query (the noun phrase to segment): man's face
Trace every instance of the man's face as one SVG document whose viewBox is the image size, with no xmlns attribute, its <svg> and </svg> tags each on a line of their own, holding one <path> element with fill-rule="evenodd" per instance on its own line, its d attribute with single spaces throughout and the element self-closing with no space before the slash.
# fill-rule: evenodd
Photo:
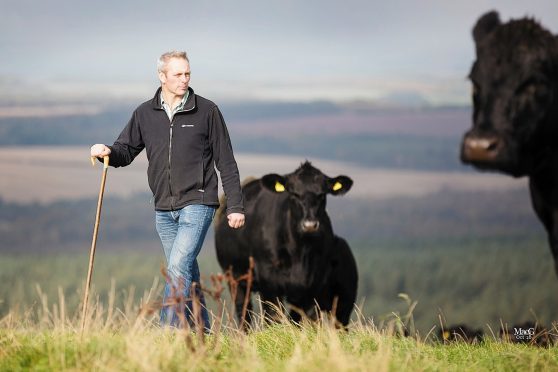
<svg viewBox="0 0 558 372">
<path fill-rule="evenodd" d="M 184 96 L 184 95 L 188 89 L 190 78 L 190 68 L 189 64 L 185 59 L 179 58 L 171 58 L 166 67 L 165 71 L 159 73 L 159 77 L 163 91 L 177 96 Z"/>
</svg>

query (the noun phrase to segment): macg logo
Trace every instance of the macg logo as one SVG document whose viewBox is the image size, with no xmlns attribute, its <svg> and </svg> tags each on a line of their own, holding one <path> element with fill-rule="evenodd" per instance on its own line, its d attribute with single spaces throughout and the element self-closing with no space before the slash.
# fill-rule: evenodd
<svg viewBox="0 0 558 372">
<path fill-rule="evenodd" d="M 514 328 L 514 337 L 518 340 L 531 340 L 535 334 L 535 328 L 532 327 L 527 329 L 524 329 L 520 327 L 521 328 Z"/>
</svg>

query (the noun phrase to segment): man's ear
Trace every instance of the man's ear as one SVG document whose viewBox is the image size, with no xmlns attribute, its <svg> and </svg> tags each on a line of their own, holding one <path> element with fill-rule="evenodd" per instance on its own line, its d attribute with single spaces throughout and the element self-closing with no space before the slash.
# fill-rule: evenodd
<svg viewBox="0 0 558 372">
<path fill-rule="evenodd" d="M 162 71 L 159 71 L 158 74 L 159 79 L 161 84 L 165 83 L 167 79 L 166 78 L 166 73 Z"/>
<path fill-rule="evenodd" d="M 286 178 L 277 174 L 266 174 L 261 179 L 261 183 L 263 187 L 275 193 L 281 193 L 286 191 Z"/>
<path fill-rule="evenodd" d="M 473 29 L 473 36 L 474 40 L 477 44 L 485 38 L 489 34 L 494 31 L 497 27 L 501 25 L 501 21 L 500 21 L 498 12 L 492 11 L 485 14 L 479 18 L 476 24 Z"/>
<path fill-rule="evenodd" d="M 353 185 L 353 181 L 349 177 L 342 175 L 334 178 L 329 178 L 327 182 L 328 192 L 334 195 L 342 195 L 349 191 Z"/>
</svg>

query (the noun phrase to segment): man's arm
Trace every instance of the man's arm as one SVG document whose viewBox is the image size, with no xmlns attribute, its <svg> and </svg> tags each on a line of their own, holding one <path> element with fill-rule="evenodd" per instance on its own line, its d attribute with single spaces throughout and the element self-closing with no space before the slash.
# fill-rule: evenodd
<svg viewBox="0 0 558 372">
<path fill-rule="evenodd" d="M 223 187 L 227 200 L 227 216 L 231 227 L 236 228 L 241 227 L 244 223 L 244 205 L 243 196 L 241 190 L 238 168 L 234 157 L 229 135 L 223 118 L 219 110 L 216 105 L 212 111 L 210 119 L 210 137 L 215 164 L 220 173 Z"/>
<path fill-rule="evenodd" d="M 136 112 L 134 112 L 128 123 L 112 146 L 108 146 L 101 144 L 96 144 L 91 147 L 91 156 L 101 158 L 106 155 L 110 155 L 110 160 L 109 164 L 114 167 L 128 166 L 141 151 L 142 151 L 145 146 L 141 134 L 136 116 Z"/>
</svg>

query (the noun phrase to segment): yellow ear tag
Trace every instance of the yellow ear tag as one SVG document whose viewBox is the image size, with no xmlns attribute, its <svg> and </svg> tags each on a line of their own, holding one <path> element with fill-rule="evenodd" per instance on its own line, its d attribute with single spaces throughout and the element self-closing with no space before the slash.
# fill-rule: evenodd
<svg viewBox="0 0 558 372">
<path fill-rule="evenodd" d="M 446 330 L 446 331 L 443 332 L 443 338 L 444 340 L 448 340 L 450 336 L 450 332 Z"/>
<path fill-rule="evenodd" d="M 276 182 L 275 187 L 275 191 L 278 192 L 284 192 L 285 190 L 285 186 L 278 182 Z"/>
<path fill-rule="evenodd" d="M 340 182 L 336 182 L 333 187 L 333 189 L 332 187 L 333 191 L 337 191 L 341 189 L 343 186 Z"/>
</svg>

